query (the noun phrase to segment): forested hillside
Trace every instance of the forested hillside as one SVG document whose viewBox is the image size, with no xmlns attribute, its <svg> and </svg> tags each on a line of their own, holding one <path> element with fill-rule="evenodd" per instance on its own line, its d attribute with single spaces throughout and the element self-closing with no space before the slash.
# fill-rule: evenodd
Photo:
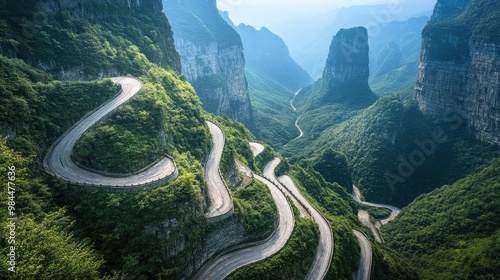
<svg viewBox="0 0 500 280">
<path fill-rule="evenodd" d="M 384 228 L 384 237 L 390 247 L 402 253 L 414 263 L 422 272 L 422 279 L 495 279 L 500 269 L 498 258 L 500 251 L 500 234 L 499 230 L 500 204 L 500 160 L 496 159 L 492 164 L 483 170 L 458 181 L 452 185 L 447 185 L 419 197 L 405 208 L 399 218 L 393 223 Z"/>
<path fill-rule="evenodd" d="M 201 110 L 200 102 L 191 85 L 175 71 L 180 69 L 178 53 L 173 48 L 172 34 L 159 1 L 143 1 L 140 7 L 125 5 L 116 0 L 115 6 L 91 1 L 84 7 L 72 2 L 63 11 L 40 0 L 36 3 L 3 1 L 0 24 L 0 76 L 2 113 L 0 117 L 0 164 L 4 172 L 15 171 L 16 188 L 15 195 L 17 273 L 11 279 L 133 279 L 165 277 L 178 278 L 191 274 L 195 268 L 186 264 L 204 261 L 205 253 L 197 251 L 207 240 L 209 234 L 219 232 L 226 224 L 208 226 L 204 216 L 205 205 L 203 165 L 210 147 L 210 139 L 205 121 L 208 115 Z M 180 173 L 174 183 L 151 190 L 135 193 L 112 193 L 83 190 L 44 174 L 41 162 L 50 145 L 84 115 L 118 94 L 121 88 L 108 80 L 92 81 L 110 75 L 135 75 L 145 83 L 142 93 L 88 133 L 77 150 L 75 157 L 88 167 L 116 172 L 134 172 L 168 153 L 174 157 Z M 268 189 L 258 184 L 244 194 L 235 193 L 236 213 L 228 223 L 242 228 L 244 235 L 241 241 L 264 238 L 273 225 L 272 202 Z M 250 148 L 247 143 L 254 138 L 242 125 L 232 121 L 220 121 L 229 136 L 223 169 L 232 172 L 234 157 L 253 167 Z M 8 234 L 8 228 L 2 227 L 0 241 L 2 252 L 2 268 L 7 272 Z M 2 219 L 6 220 L 7 211 L 1 211 Z M 2 208 L 7 210 L 7 201 L 3 200 Z M 28 24 L 32 32 L 25 32 Z"/>
</svg>

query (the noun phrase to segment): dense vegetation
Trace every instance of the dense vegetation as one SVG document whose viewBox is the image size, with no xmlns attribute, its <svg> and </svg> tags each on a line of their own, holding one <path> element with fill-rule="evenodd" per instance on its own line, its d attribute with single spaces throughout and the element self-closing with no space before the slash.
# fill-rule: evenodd
<svg viewBox="0 0 500 280">
<path fill-rule="evenodd" d="M 335 244 L 335 248 L 331 266 L 327 277 L 333 279 L 343 279 L 350 278 L 352 273 L 357 270 L 359 259 L 359 249 L 357 241 L 352 232 L 352 228 L 357 222 L 356 216 L 354 215 L 356 207 L 354 202 L 343 188 L 336 183 L 327 183 L 320 174 L 316 172 L 309 166 L 304 168 L 297 165 L 293 165 L 290 174 L 295 180 L 298 187 L 308 199 L 327 219 L 331 225 Z"/>
<path fill-rule="evenodd" d="M 175 74 L 159 68 L 153 68 L 140 78 L 144 83 L 144 90 L 129 103 L 119 108 L 116 114 L 96 126 L 87 132 L 76 145 L 74 158 L 82 164 L 94 169 L 118 173 L 134 172 L 161 158 L 165 154 L 172 154 L 176 150 L 181 153 L 189 152 L 193 156 L 200 160 L 207 154 L 210 148 L 208 130 L 205 126 L 200 107 L 199 100 L 191 86 L 185 81 L 175 78 Z"/>
<path fill-rule="evenodd" d="M 295 211 L 295 227 L 291 237 L 283 249 L 279 251 L 276 255 L 259 263 L 247 266 L 233 273 L 228 279 L 294 279 L 292 278 L 300 279 L 304 278 L 307 274 L 313 262 L 318 242 L 318 230 L 313 221 L 306 219 L 300 218 L 298 211 Z"/>
<path fill-rule="evenodd" d="M 172 35 L 167 19 L 161 11 L 147 13 L 143 12 L 137 13 L 133 16 L 129 16 L 130 8 L 117 5 L 110 7 L 86 7 L 98 15 L 87 14 L 79 15 L 71 14 L 70 10 L 54 13 L 45 13 L 40 10 L 35 11 L 29 1 L 19 3 L 10 1 L 0 12 L 0 37 L 1 54 L 20 58 L 49 71 L 62 78 L 71 80 L 87 78 L 95 78 L 117 73 L 138 76 L 144 73 L 147 66 L 144 62 L 150 61 L 164 67 L 180 70 L 180 64 L 178 55 L 173 45 Z"/>
<path fill-rule="evenodd" d="M 430 116 L 424 116 L 418 109 L 414 102 L 404 102 L 392 96 L 382 98 L 372 106 L 353 118 L 324 130 L 320 136 L 301 151 L 295 153 L 297 159 L 301 157 L 310 158 L 325 150 L 332 149 L 345 155 L 354 183 L 361 189 L 367 201 L 383 201 L 398 205 L 404 205 L 423 192 L 427 192 L 441 185 L 453 182 L 485 166 L 491 159 L 500 156 L 500 149 L 495 146 L 479 142 L 469 135 L 461 118 L 450 116 L 444 119 L 436 119 Z M 289 149 L 293 152 L 292 148 L 300 149 L 290 144 Z M 464 160 L 470 164 L 464 165 Z"/>
<path fill-rule="evenodd" d="M 65 84 L 51 80 L 50 76 L 32 68 L 19 60 L 8 59 L 0 56 L 0 83 L 2 87 L 1 103 L 7 105 L 1 118 L 0 122 L 12 140 L 0 139 L 0 170 L 6 174 L 13 165 L 15 169 L 15 214 L 18 219 L 16 225 L 16 247 L 18 274 L 12 279 L 58 279 L 79 278 L 102 279 L 101 268 L 104 261 L 81 236 L 75 236 L 72 230 L 72 218 L 59 206 L 55 203 L 53 186 L 46 181 L 37 166 L 41 157 L 42 147 L 46 147 L 75 121 L 92 108 L 94 102 L 102 102 L 117 93 L 117 89 L 111 82 L 81 82 Z M 2 269 L 7 272 L 7 226 L 0 229 L 0 245 L 2 249 Z M 7 211 L 1 211 L 0 215 L 5 222 L 7 216 Z M 3 209 L 7 209 L 7 200 L 3 200 L 1 204 Z M 93 92 L 94 96 L 90 97 L 81 93 Z M 6 176 L 3 182 L 7 185 Z M 30 258 L 19 257 L 24 255 Z"/>
<path fill-rule="evenodd" d="M 458 181 L 451 185 L 447 185 L 419 197 L 405 208 L 400 217 L 393 223 L 384 228 L 384 236 L 389 246 L 402 253 L 418 266 L 424 279 L 495 279 L 498 275 L 500 268 L 498 257 L 500 250 L 498 225 L 500 224 L 500 160 L 497 159 L 489 166 L 483 170 Z"/>
<path fill-rule="evenodd" d="M 119 91 L 118 87 L 109 81 L 97 82 L 82 82 L 64 83 L 52 80 L 52 76 L 31 67 L 20 60 L 0 56 L 0 84 L 2 89 L 0 96 L 3 110 L 0 114 L 0 122 L 7 130 L 11 129 L 16 137 L 9 142 L 10 146 L 22 151 L 27 155 L 32 154 L 38 154 L 75 122 L 86 112 L 93 109 L 114 95 Z"/>
<path fill-rule="evenodd" d="M 464 36 L 473 42 L 484 43 L 500 43 L 500 2 L 493 0 L 471 0 L 469 1 L 462 1 L 457 5 L 454 3 L 441 3 L 440 7 L 432 18 L 430 23 L 426 26 L 423 32 L 423 36 L 427 37 L 432 34 L 451 34 L 460 38 Z"/>
<path fill-rule="evenodd" d="M 104 260 L 94 252 L 87 242 L 74 238 L 70 230 L 71 222 L 64 214 L 64 210 L 52 206 L 50 202 L 52 198 L 49 187 L 38 179 L 34 178 L 28 168 L 33 162 L 32 158 L 23 156 L 6 145 L 6 139 L 1 139 L 0 144 L 0 170 L 6 174 L 14 166 L 15 200 L 15 217 L 19 218 L 15 222 L 15 244 L 8 244 L 6 238 L 9 234 L 10 229 L 5 222 L 0 231 L 0 243 L 2 255 L 1 268 L 6 276 L 8 272 L 8 255 L 10 246 L 15 246 L 16 262 L 16 274 L 12 273 L 10 279 L 57 279 L 78 278 L 97 279 L 101 278 L 100 269 Z M 0 211 L 0 216 L 4 222 L 8 220 L 8 211 Z M 7 209 L 7 199 L 1 202 L 2 209 Z"/>
<path fill-rule="evenodd" d="M 225 116 L 216 118 L 213 116 L 208 117 L 223 129 L 225 136 L 225 144 L 221 162 L 221 171 L 226 175 L 234 171 L 234 159 L 238 159 L 244 164 L 251 168 L 254 168 L 254 161 L 252 152 L 249 145 L 250 141 L 254 140 L 254 136 L 249 131 L 243 124 L 236 121 Z"/>
</svg>

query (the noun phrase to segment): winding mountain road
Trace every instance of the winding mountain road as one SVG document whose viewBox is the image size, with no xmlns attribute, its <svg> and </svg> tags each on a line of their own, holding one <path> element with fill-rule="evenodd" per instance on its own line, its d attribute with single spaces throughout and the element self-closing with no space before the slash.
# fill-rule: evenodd
<svg viewBox="0 0 500 280">
<path fill-rule="evenodd" d="M 295 123 L 295 125 L 299 132 L 299 136 L 293 139 L 294 140 L 301 138 L 304 135 L 302 130 L 298 124 L 299 117 L 297 117 Z M 297 111 L 293 104 L 294 101 L 296 97 L 301 90 L 300 88 L 296 93 L 295 91 L 294 98 L 290 101 L 290 105 L 295 112 Z"/>
<path fill-rule="evenodd" d="M 279 158 L 275 158 L 270 162 L 268 163 L 264 169 L 264 175 L 276 183 L 284 187 L 291 196 L 296 206 L 300 209 L 299 206 L 305 208 L 319 226 L 320 236 L 313 263 L 305 279 L 323 279 L 328 272 L 333 254 L 334 246 L 333 234 L 330 225 L 326 219 L 302 194 L 292 179 L 288 175 L 280 176 L 279 180 L 275 176 L 275 169 L 281 161 Z"/>
<path fill-rule="evenodd" d="M 225 143 L 225 139 L 223 131 L 214 123 L 206 121 L 212 135 L 212 148 L 205 166 L 205 173 L 204 175 L 207 183 L 208 193 L 211 202 L 208 211 L 205 216 L 212 222 L 220 220 L 227 217 L 233 213 L 234 209 L 233 201 L 230 193 L 220 173 L 219 168 L 220 163 Z"/>
<path fill-rule="evenodd" d="M 273 173 L 280 160 L 276 158 L 264 167 L 264 173 L 271 181 L 254 173 L 254 177 L 267 185 L 276 204 L 278 212 L 277 227 L 271 236 L 264 241 L 247 248 L 228 252 L 209 262 L 198 272 L 196 279 L 223 279 L 239 268 L 265 259 L 275 254 L 285 246 L 293 231 L 294 225 L 293 211 L 284 193 L 288 194 L 302 213 L 308 212 L 319 226 L 320 236 L 315 258 L 306 279 L 323 279 L 328 271 L 333 253 L 333 235 L 329 224 L 317 209 L 302 195 L 293 181 L 289 176 L 281 176 L 278 180 Z M 121 85 L 123 90 L 118 96 L 82 118 L 52 146 L 44 159 L 44 167 L 46 172 L 68 182 L 100 186 L 121 186 L 125 187 L 149 183 L 170 177 L 171 181 L 177 177 L 178 171 L 174 161 L 169 157 L 164 158 L 149 168 L 139 173 L 124 177 L 113 177 L 100 174 L 83 169 L 76 165 L 71 158 L 72 151 L 77 141 L 88 130 L 102 119 L 142 91 L 142 82 L 136 78 L 126 77 L 114 77 L 112 81 Z M 219 167 L 225 141 L 223 132 L 216 124 L 206 121 L 213 138 L 212 148 L 205 167 L 205 176 L 207 183 L 209 197 L 211 201 L 206 217 L 213 220 L 220 220 L 232 214 L 234 207 L 231 195 L 220 174 Z M 371 247 L 368 240 L 361 233 L 354 231 L 360 242 L 361 256 L 360 270 L 357 275 L 358 279 L 368 279 L 371 261 Z M 381 221 L 383 225 L 395 218 L 400 210 L 394 206 L 364 202 L 359 199 L 359 190 L 354 186 L 354 197 L 359 202 L 370 206 L 387 208 L 391 210 L 391 216 Z M 264 149 L 263 145 L 252 142 L 250 146 L 254 155 L 259 155 Z"/>
<path fill-rule="evenodd" d="M 358 213 L 358 220 L 369 229 L 372 233 L 374 237 L 376 242 L 380 244 L 383 243 L 383 240 L 374 224 L 371 222 L 369 213 L 367 211 L 363 210 L 359 210 Z"/>
<path fill-rule="evenodd" d="M 254 159 L 256 157 L 264 151 L 265 147 L 265 146 L 259 143 L 255 142 L 250 142 L 249 144 L 251 148 L 253 155 Z"/>
<path fill-rule="evenodd" d="M 116 77 L 110 79 L 114 82 L 122 85 L 122 91 L 117 97 L 101 106 L 95 111 L 85 116 L 79 121 L 69 130 L 53 145 L 44 159 L 44 167 L 46 172 L 63 180 L 71 183 L 95 185 L 96 186 L 130 186 L 149 183 L 169 177 L 173 180 L 177 177 L 178 172 L 174 161 L 168 157 L 166 157 L 148 169 L 140 173 L 125 177 L 112 177 L 99 174 L 78 167 L 71 158 L 71 156 L 74 146 L 80 137 L 89 129 L 100 120 L 120 106 L 142 91 L 143 86 L 141 81 L 135 78 L 127 77 Z"/>
<path fill-rule="evenodd" d="M 381 224 L 384 225 L 395 219 L 396 217 L 401 211 L 399 208 L 391 205 L 384 204 L 380 204 L 362 201 L 360 197 L 360 193 L 359 189 L 355 186 L 353 186 L 353 196 L 356 201 L 364 205 L 380 208 L 384 208 L 388 209 L 392 212 L 391 213 L 387 218 L 380 220 Z"/>
<path fill-rule="evenodd" d="M 276 204 L 278 213 L 278 218 L 277 227 L 270 238 L 266 239 L 264 243 L 257 244 L 250 247 L 234 251 L 229 251 L 213 259 L 202 267 L 194 277 L 196 279 L 216 280 L 225 278 L 238 269 L 248 265 L 265 259 L 275 254 L 285 246 L 293 231 L 294 223 L 293 211 L 284 194 L 270 181 L 258 175 L 254 174 L 255 178 L 267 185 Z"/>
<path fill-rule="evenodd" d="M 358 270 L 356 274 L 355 280 L 369 280 L 370 278 L 372 262 L 372 247 L 370 242 L 364 234 L 357 230 L 353 230 L 354 233 L 358 240 L 360 248 L 360 262 Z"/>
</svg>

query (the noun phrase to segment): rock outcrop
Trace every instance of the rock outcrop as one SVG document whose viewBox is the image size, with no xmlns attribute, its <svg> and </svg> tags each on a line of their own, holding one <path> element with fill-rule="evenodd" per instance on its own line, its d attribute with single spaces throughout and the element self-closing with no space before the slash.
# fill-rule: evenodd
<svg viewBox="0 0 500 280">
<path fill-rule="evenodd" d="M 252 115 L 245 74 L 245 62 L 242 43 L 238 34 L 222 19 L 217 9 L 215 0 L 196 1 L 192 0 L 164 0 L 164 8 L 174 31 L 175 46 L 181 57 L 182 71 L 195 88 L 205 110 L 220 115 L 224 115 L 246 123 L 251 121 Z"/>
<path fill-rule="evenodd" d="M 497 5 L 490 1 L 451 1 L 439 0 L 429 24 L 424 31 L 420 63 L 420 71 L 416 88 L 416 94 L 419 106 L 422 111 L 441 115 L 456 114 L 465 120 L 477 138 L 481 140 L 500 145 L 500 45 L 497 31 L 495 36 L 490 36 L 485 29 L 467 21 L 480 21 L 467 12 L 477 10 L 479 5 Z M 490 26 L 499 21 L 498 16 L 481 14 L 482 19 L 491 18 Z M 484 9 L 488 12 L 494 13 L 499 10 Z"/>
<path fill-rule="evenodd" d="M 334 37 L 331 44 L 329 53 L 322 79 L 326 90 L 325 101 L 334 102 L 346 102 L 350 103 L 353 101 L 358 104 L 370 104 L 374 102 L 375 98 L 368 83 L 369 71 L 369 51 L 367 30 L 363 27 L 356 27 L 348 29 L 341 29 Z"/>
</svg>

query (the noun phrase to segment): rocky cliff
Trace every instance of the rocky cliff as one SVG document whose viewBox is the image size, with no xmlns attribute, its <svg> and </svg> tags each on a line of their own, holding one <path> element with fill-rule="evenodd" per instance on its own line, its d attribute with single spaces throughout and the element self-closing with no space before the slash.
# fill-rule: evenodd
<svg viewBox="0 0 500 280">
<path fill-rule="evenodd" d="M 423 32 L 423 38 L 420 62 L 420 71 L 416 88 L 416 93 L 419 107 L 422 111 L 442 115 L 457 114 L 465 120 L 477 138 L 482 140 L 500 145 L 500 37 L 498 33 L 500 2 L 491 0 L 483 1 L 468 0 L 456 1 L 440 0 L 437 4 L 430 22 Z"/>
<path fill-rule="evenodd" d="M 242 43 L 239 36 L 220 16 L 214 0 L 195 1 L 191 0 L 163 0 L 165 11 L 172 25 L 174 33 L 175 45 L 181 57 L 182 71 L 193 85 L 206 110 L 219 115 L 225 115 L 240 121 L 247 123 L 252 119 L 250 102 L 245 74 L 245 62 Z"/>
<path fill-rule="evenodd" d="M 372 103 L 375 98 L 368 84 L 369 70 L 369 51 L 367 30 L 363 27 L 357 27 L 348 29 L 341 29 L 334 37 L 330 46 L 330 50 L 322 78 L 326 92 L 326 101 L 334 102 L 355 101 L 358 103 Z"/>
</svg>

